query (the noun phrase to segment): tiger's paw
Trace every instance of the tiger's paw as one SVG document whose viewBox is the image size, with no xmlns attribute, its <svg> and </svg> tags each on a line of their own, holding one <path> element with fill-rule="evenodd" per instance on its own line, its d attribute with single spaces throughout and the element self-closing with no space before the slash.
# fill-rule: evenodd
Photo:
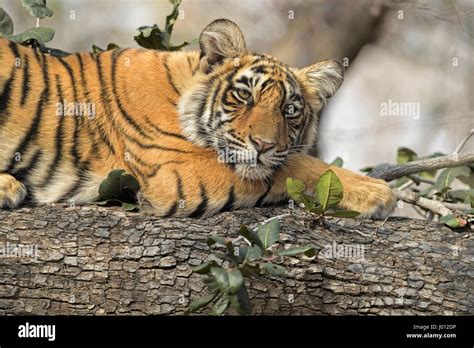
<svg viewBox="0 0 474 348">
<path fill-rule="evenodd" d="M 356 186 L 351 188 L 348 192 L 344 194 L 343 204 L 344 208 L 354 210 L 360 212 L 360 218 L 364 218 L 378 220 L 382 220 L 388 217 L 394 210 L 396 202 L 395 194 L 385 181 L 371 178 L 366 178 Z"/>
<path fill-rule="evenodd" d="M 25 186 L 20 182 L 10 175 L 5 173 L 0 173 L 0 209 L 16 208 L 20 205 L 27 195 L 27 191 Z"/>
</svg>

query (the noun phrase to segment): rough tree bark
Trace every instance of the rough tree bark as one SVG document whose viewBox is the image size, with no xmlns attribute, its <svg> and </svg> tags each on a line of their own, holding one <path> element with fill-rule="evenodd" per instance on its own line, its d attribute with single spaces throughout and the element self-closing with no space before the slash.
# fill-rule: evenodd
<svg viewBox="0 0 474 348">
<path fill-rule="evenodd" d="M 72 208 L 59 204 L 47 206 L 0 212 L 0 261 L 0 314 L 182 314 L 192 299 L 203 294 L 205 290 L 201 275 L 192 273 L 189 267 L 209 258 L 210 251 L 205 241 L 211 232 L 234 236 L 241 223 L 251 225 L 289 210 L 281 208 L 253 209 L 224 213 L 208 219 L 162 219 L 141 213 L 127 213 L 115 208 L 81 207 Z M 325 227 L 318 226 L 308 227 L 299 219 L 292 216 L 282 219 L 283 245 L 314 245 L 320 251 L 315 259 L 309 260 L 299 257 L 286 259 L 287 277 L 267 283 L 255 281 L 248 284 L 254 314 L 276 314 L 289 315 L 314 314 L 470 314 L 474 312 L 473 276 L 474 244 L 471 232 L 455 232 L 434 222 L 392 218 L 385 223 L 371 221 L 330 219 Z M 347 258 L 329 257 L 327 245 L 359 246 L 364 261 Z M 38 245 L 37 258 L 15 256 L 14 246 Z"/>
</svg>

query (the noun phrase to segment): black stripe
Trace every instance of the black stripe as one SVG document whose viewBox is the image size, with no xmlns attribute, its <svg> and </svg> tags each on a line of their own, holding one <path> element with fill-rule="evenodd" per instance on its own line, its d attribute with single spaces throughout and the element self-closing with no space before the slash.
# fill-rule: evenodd
<svg viewBox="0 0 474 348">
<path fill-rule="evenodd" d="M 147 179 L 151 178 L 157 175 L 158 171 L 164 166 L 168 164 L 181 164 L 185 162 L 181 161 L 177 161 L 172 160 L 156 165 L 151 173 L 146 176 Z"/>
<path fill-rule="evenodd" d="M 15 81 L 17 69 L 15 65 L 15 59 L 19 57 L 19 53 L 17 47 L 15 43 L 10 40 L 8 45 L 14 56 L 14 60 L 11 75 L 4 85 L 2 93 L 0 96 L 0 113 L 3 117 L 0 120 L 0 127 L 5 124 L 8 118 L 9 114 L 7 111 L 11 94 L 12 88 Z"/>
<path fill-rule="evenodd" d="M 111 115 L 112 113 L 109 102 L 108 103 L 109 99 L 104 79 L 102 66 L 98 59 L 92 55 L 90 55 L 91 59 L 96 63 L 98 76 L 99 77 L 100 93 L 101 101 L 104 107 L 106 115 Z M 102 139 L 106 142 L 108 146 L 112 151 L 115 156 L 116 153 L 112 144 L 109 140 L 107 136 L 107 132 L 105 131 L 101 122 L 98 122 L 99 133 Z M 109 117 L 113 129 L 117 128 L 116 127 L 113 117 Z"/>
<path fill-rule="evenodd" d="M 23 67 L 23 72 L 22 91 L 21 98 L 20 102 L 21 106 L 24 106 L 26 102 L 27 97 L 30 90 L 30 82 L 29 84 L 30 79 L 29 68 L 29 58 L 26 54 L 25 57 L 25 61 Z"/>
<path fill-rule="evenodd" d="M 69 64 L 60 57 L 59 56 L 58 60 L 65 68 L 66 69 L 70 79 L 73 90 L 73 94 L 74 102 L 78 102 L 77 93 L 76 84 L 72 68 L 71 68 L 70 64 Z"/>
<path fill-rule="evenodd" d="M 176 212 L 178 207 L 178 202 L 175 202 L 173 205 L 164 216 L 165 218 L 173 216 Z"/>
<path fill-rule="evenodd" d="M 164 57 L 164 66 L 167 74 L 167 78 L 169 83 L 178 96 L 180 96 L 181 95 L 176 86 L 172 78 L 171 73 L 169 68 L 168 63 L 169 54 Z"/>
<path fill-rule="evenodd" d="M 131 115 L 125 111 L 125 110 L 118 94 L 116 85 L 117 83 L 116 78 L 117 80 L 116 74 L 117 64 L 118 60 L 122 53 L 126 52 L 126 50 L 119 51 L 115 49 L 112 55 L 112 70 L 111 74 L 112 82 L 111 81 L 113 94 L 117 105 L 122 115 L 128 123 L 132 125 L 138 133 L 146 139 L 153 140 L 153 138 L 143 132 L 142 128 L 138 125 Z M 101 65 L 100 54 L 97 58 L 98 64 Z"/>
<path fill-rule="evenodd" d="M 185 200 L 185 196 L 183 190 L 183 186 L 181 177 L 177 171 L 175 170 L 173 171 L 177 179 L 177 189 L 179 197 L 181 200 Z"/>
<path fill-rule="evenodd" d="M 158 133 L 164 135 L 181 139 L 182 140 L 187 140 L 186 137 L 181 134 L 165 131 L 151 122 L 147 117 L 146 120 L 147 120 L 149 125 Z"/>
<path fill-rule="evenodd" d="M 13 83 L 15 78 L 15 70 L 14 70 L 11 77 L 7 80 L 5 84 L 1 95 L 0 96 L 0 115 L 2 116 L 0 119 L 0 127 L 4 124 L 5 124 L 9 115 L 7 112 L 10 97 Z"/>
<path fill-rule="evenodd" d="M 256 207 L 261 206 L 265 198 L 266 198 L 272 187 L 271 183 L 270 185 L 269 183 L 268 186 L 266 190 L 259 198 L 255 204 Z"/>
<path fill-rule="evenodd" d="M 224 205 L 220 210 L 219 213 L 232 210 L 234 206 L 235 202 L 235 195 L 234 186 L 232 186 L 229 192 L 227 201 Z"/>
<path fill-rule="evenodd" d="M 158 145 L 154 144 L 145 144 L 140 142 L 136 139 L 132 137 L 129 134 L 125 133 L 123 135 L 125 138 L 141 148 L 146 149 L 155 149 L 164 151 L 168 151 L 180 153 L 192 153 L 192 151 L 189 151 L 172 148 Z"/>
<path fill-rule="evenodd" d="M 58 199 L 58 201 L 63 201 L 68 197 L 73 197 L 82 186 L 88 178 L 84 173 L 85 170 L 87 170 L 88 166 L 89 166 L 89 162 L 82 163 L 82 167 L 85 167 L 85 169 L 81 169 L 80 167 L 79 177 L 71 188 Z"/>
<path fill-rule="evenodd" d="M 39 162 L 41 157 L 43 153 L 42 150 L 38 149 L 30 159 L 28 163 L 28 164 L 23 167 L 15 169 L 16 170 L 11 171 L 11 174 L 19 181 L 24 183 L 28 181 L 28 177 L 34 169 Z"/>
<path fill-rule="evenodd" d="M 88 106 L 92 105 L 87 86 L 85 78 L 84 66 L 83 61 L 80 54 L 75 54 L 76 57 L 79 63 L 80 77 L 80 84 L 78 85 L 82 87 L 82 95 Z M 100 158 L 100 154 L 99 145 L 97 139 L 97 132 L 93 131 L 90 124 L 91 120 L 92 119 L 88 118 L 85 123 L 92 145 L 92 152 L 95 156 L 95 158 Z"/>
<path fill-rule="evenodd" d="M 50 183 L 54 176 L 55 171 L 62 158 L 63 152 L 63 128 L 65 116 L 63 115 L 57 115 L 59 118 L 59 122 L 56 126 L 55 145 L 55 156 L 53 162 L 50 166 L 47 174 L 43 183 L 36 185 L 39 188 L 44 188 Z M 58 97 L 61 103 L 64 99 L 64 97 L 60 82 L 59 75 L 56 75 L 56 84 L 58 93 Z"/>
<path fill-rule="evenodd" d="M 221 89 L 222 82 L 220 79 L 219 82 L 214 92 L 212 97 L 211 106 L 209 112 L 210 112 L 209 119 L 207 123 L 207 127 L 211 127 L 212 125 L 210 124 L 214 122 L 212 122 L 215 118 L 215 107 L 217 96 Z"/>
<path fill-rule="evenodd" d="M 74 126 L 73 135 L 73 142 L 70 151 L 71 157 L 73 158 L 73 162 L 75 167 L 79 167 L 81 162 L 80 155 L 78 150 L 79 144 L 79 140 L 78 135 L 80 131 L 81 120 L 79 115 L 73 115 Z M 74 98 L 73 102 L 75 103 L 79 102 L 78 100 L 76 84 L 75 77 L 70 64 L 65 61 L 60 57 L 58 59 L 60 63 L 64 66 L 68 73 L 71 83 L 73 90 L 73 98 Z"/>
<path fill-rule="evenodd" d="M 39 126 L 42 118 L 43 106 L 48 102 L 49 98 L 48 71 L 48 66 L 46 63 L 46 58 L 44 55 L 42 58 L 42 68 L 43 72 L 44 88 L 38 101 L 34 118 L 27 133 L 26 133 L 21 142 L 17 147 L 13 153 L 14 154 L 16 153 L 23 154 L 27 152 L 28 146 L 31 142 L 35 141 L 38 134 Z M 13 155 L 9 164 L 7 171 L 9 171 L 13 169 L 16 163 L 15 159 Z M 35 55 L 39 61 L 39 55 L 35 49 Z"/>
<path fill-rule="evenodd" d="M 200 190 L 201 202 L 197 207 L 189 216 L 189 217 L 194 218 L 198 218 L 204 215 L 206 212 L 209 200 L 204 186 L 201 182 L 200 185 Z"/>
<path fill-rule="evenodd" d="M 183 186 L 181 177 L 175 169 L 173 172 L 175 174 L 177 182 L 176 183 L 176 187 L 178 194 L 179 200 L 185 200 L 185 198 L 183 190 Z M 175 214 L 178 208 L 178 202 L 177 200 L 164 216 L 165 217 L 169 217 Z"/>
</svg>

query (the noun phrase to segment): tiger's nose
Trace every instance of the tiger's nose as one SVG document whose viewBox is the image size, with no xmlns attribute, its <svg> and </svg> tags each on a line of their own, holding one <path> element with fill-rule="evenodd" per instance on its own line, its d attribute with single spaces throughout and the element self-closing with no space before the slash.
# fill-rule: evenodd
<svg viewBox="0 0 474 348">
<path fill-rule="evenodd" d="M 249 138 L 252 144 L 255 148 L 258 153 L 263 153 L 269 150 L 274 147 L 275 147 L 276 144 L 271 142 L 265 141 L 259 138 L 252 138 L 250 135 Z"/>
</svg>

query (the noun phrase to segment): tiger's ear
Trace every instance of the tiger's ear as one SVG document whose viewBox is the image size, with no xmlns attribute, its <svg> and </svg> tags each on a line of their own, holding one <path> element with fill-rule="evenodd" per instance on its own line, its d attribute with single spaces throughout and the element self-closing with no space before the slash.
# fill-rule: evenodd
<svg viewBox="0 0 474 348">
<path fill-rule="evenodd" d="M 244 37 L 239 27 L 232 21 L 225 19 L 217 19 L 205 27 L 199 38 L 199 42 L 201 51 L 201 63 L 204 71 L 209 71 L 211 67 L 221 62 L 225 58 L 233 58 L 247 51 Z"/>
<path fill-rule="evenodd" d="M 299 74 L 304 81 L 305 85 L 309 86 L 312 92 L 318 94 L 323 101 L 328 98 L 332 97 L 341 85 L 343 80 L 344 71 L 342 66 L 337 60 L 326 60 L 314 64 L 304 68 L 299 71 Z"/>
</svg>

